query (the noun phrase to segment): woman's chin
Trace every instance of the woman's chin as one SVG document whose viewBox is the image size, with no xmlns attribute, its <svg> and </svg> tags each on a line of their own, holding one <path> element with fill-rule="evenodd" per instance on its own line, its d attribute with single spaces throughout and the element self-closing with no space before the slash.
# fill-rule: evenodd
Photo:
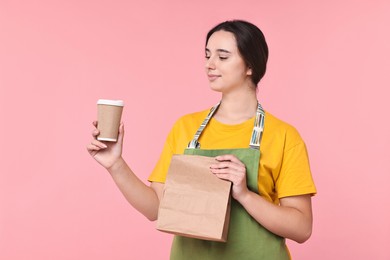
<svg viewBox="0 0 390 260">
<path fill-rule="evenodd" d="M 214 85 L 215 84 L 209 84 L 210 89 L 217 92 L 222 92 L 223 91 L 223 87 Z"/>
</svg>

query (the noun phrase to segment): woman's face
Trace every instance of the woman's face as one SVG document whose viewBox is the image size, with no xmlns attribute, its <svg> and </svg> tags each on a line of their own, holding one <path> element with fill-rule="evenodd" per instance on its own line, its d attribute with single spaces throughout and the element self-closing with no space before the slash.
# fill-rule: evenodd
<svg viewBox="0 0 390 260">
<path fill-rule="evenodd" d="M 233 33 L 221 30 L 212 34 L 208 41 L 205 52 L 206 56 L 206 61 L 205 68 L 210 84 L 211 89 L 221 92 L 226 93 L 242 88 L 243 85 L 252 84 L 250 77 L 251 71 L 246 65 L 239 52 L 234 34 Z"/>
</svg>

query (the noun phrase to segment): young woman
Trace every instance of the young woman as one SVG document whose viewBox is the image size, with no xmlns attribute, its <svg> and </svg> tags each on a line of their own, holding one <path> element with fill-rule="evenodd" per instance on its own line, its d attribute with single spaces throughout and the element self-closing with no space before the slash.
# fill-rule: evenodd
<svg viewBox="0 0 390 260">
<path fill-rule="evenodd" d="M 224 243 L 175 236 L 171 251 L 171 259 L 290 259 L 289 253 L 285 243 L 285 237 L 302 244 L 310 237 L 312 229 L 312 218 L 311 197 L 316 191 L 311 175 L 305 144 L 297 131 L 291 126 L 263 110 L 257 99 L 256 92 L 257 85 L 265 73 L 268 56 L 268 48 L 262 32 L 254 25 L 245 21 L 235 20 L 221 23 L 215 27 L 207 34 L 205 53 L 205 68 L 211 89 L 221 93 L 221 102 L 211 109 L 183 116 L 176 122 L 168 136 L 158 163 L 149 178 L 150 186 L 145 185 L 132 171 L 121 156 L 124 132 L 124 125 L 120 126 L 118 143 L 105 143 L 97 141 L 98 130 L 94 129 L 92 142 L 86 147 L 90 154 L 109 171 L 117 185 L 131 205 L 151 220 L 156 220 L 160 200 L 172 154 L 186 153 L 216 156 L 216 162 L 210 166 L 210 171 L 218 177 L 232 182 L 232 207 L 228 241 Z"/>
</svg>

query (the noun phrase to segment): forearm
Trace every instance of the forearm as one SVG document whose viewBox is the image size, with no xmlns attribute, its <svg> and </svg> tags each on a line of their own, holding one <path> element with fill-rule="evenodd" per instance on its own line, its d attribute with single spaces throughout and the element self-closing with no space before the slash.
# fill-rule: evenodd
<svg viewBox="0 0 390 260">
<path fill-rule="evenodd" d="M 157 216 L 159 204 L 159 200 L 157 195 L 155 191 L 140 180 L 134 173 L 122 158 L 118 162 L 114 164 L 111 168 L 107 169 L 110 173 L 114 181 L 128 202 L 137 210 L 145 216 L 150 220 L 153 221 L 157 219 Z"/>
<path fill-rule="evenodd" d="M 254 192 L 249 191 L 243 198 L 239 200 L 239 201 L 251 216 L 264 227 L 275 234 L 295 241 L 299 243 L 305 242 L 311 236 L 312 226 L 311 204 L 309 200 L 310 209 L 299 210 L 299 209 L 293 207 L 273 204 Z M 307 199 L 311 200 L 308 194 L 307 196 L 300 196 L 299 200 L 307 204 Z"/>
</svg>

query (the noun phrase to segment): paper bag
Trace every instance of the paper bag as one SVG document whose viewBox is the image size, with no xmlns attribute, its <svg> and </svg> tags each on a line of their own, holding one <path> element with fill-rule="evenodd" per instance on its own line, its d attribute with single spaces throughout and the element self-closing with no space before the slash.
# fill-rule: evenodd
<svg viewBox="0 0 390 260">
<path fill-rule="evenodd" d="M 230 202 L 231 182 L 220 179 L 210 172 L 210 165 L 215 163 L 215 158 L 211 157 L 192 155 L 173 155 L 169 169 L 162 198 L 160 204 L 158 215 L 157 226 L 158 230 L 178 235 L 208 240 L 226 242 L 227 238 L 230 215 Z"/>
</svg>

